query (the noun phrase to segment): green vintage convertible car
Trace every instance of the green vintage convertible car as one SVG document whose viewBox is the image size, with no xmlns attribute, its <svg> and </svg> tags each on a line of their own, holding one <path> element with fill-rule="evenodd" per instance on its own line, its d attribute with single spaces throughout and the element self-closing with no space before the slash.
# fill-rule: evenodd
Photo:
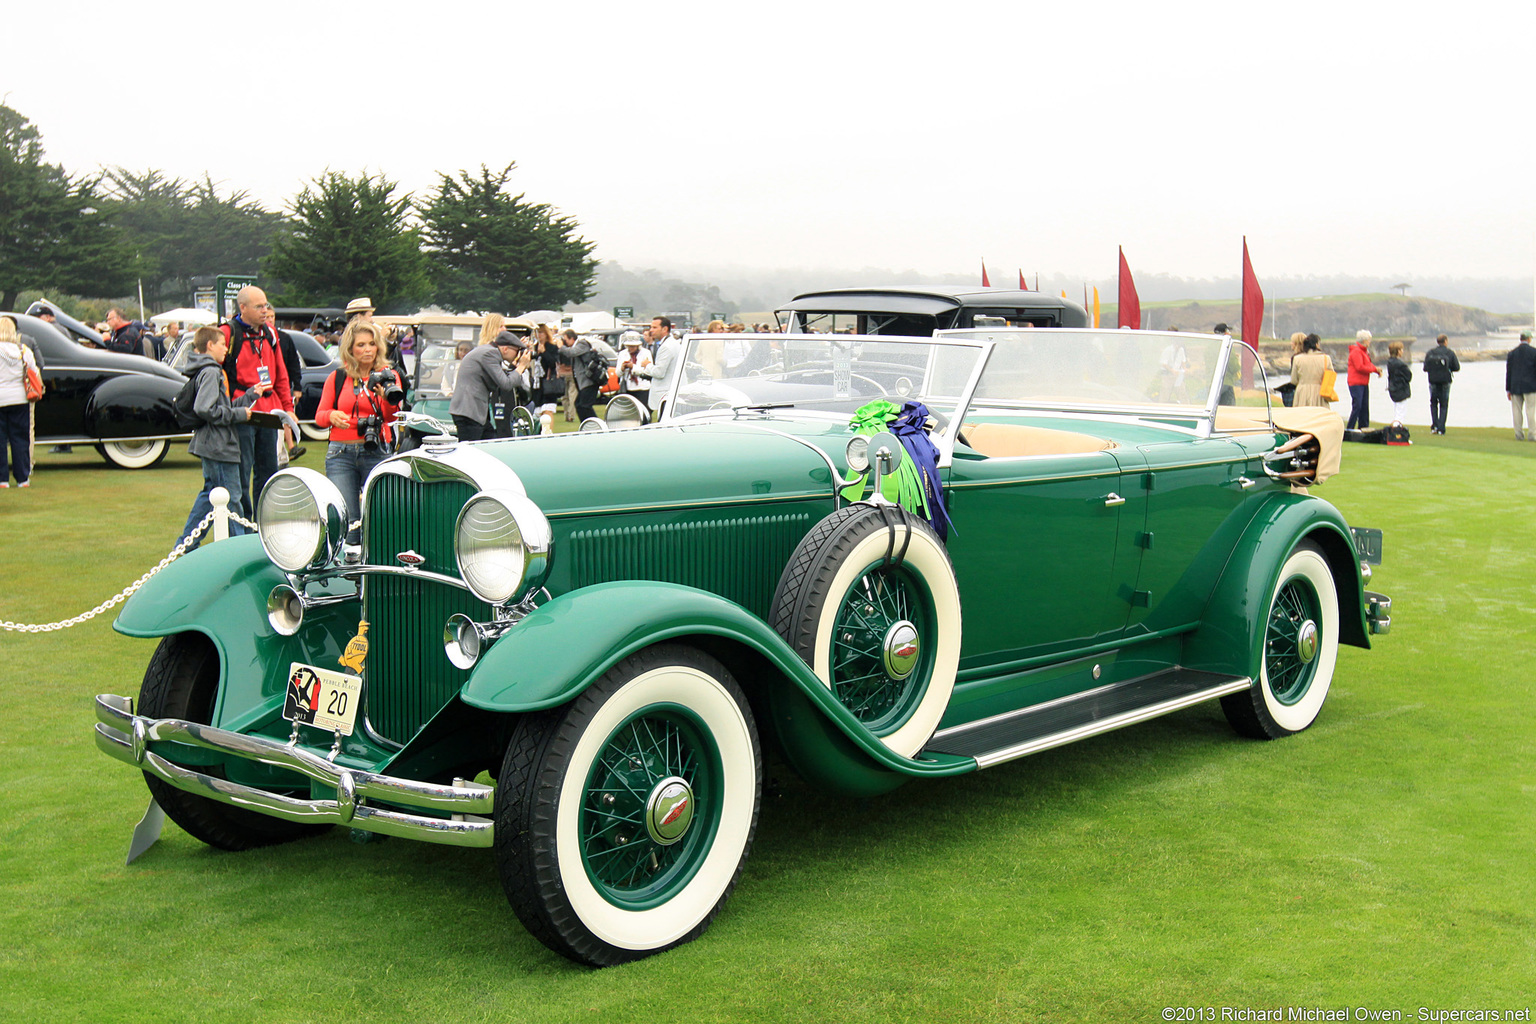
<svg viewBox="0 0 1536 1024">
<path fill-rule="evenodd" d="M 442 437 L 385 461 L 366 481 L 360 564 L 343 558 L 344 500 L 322 475 L 299 468 L 277 474 L 260 499 L 260 534 L 207 546 L 158 574 L 124 606 L 117 631 L 160 640 L 137 698 L 98 696 L 97 746 L 144 772 L 156 803 L 190 835 L 231 851 L 305 837 L 330 826 L 493 850 L 509 902 L 528 930 L 555 951 L 593 965 L 630 961 L 699 937 L 720 909 L 742 870 L 758 818 L 764 751 L 773 747 L 814 785 L 865 797 L 918 780 L 968 773 L 1214 699 L 1243 736 L 1276 738 L 1307 728 L 1321 712 L 1342 643 L 1364 647 L 1389 626 L 1389 602 L 1364 586 L 1380 533 L 1352 530 L 1333 506 L 1306 491 L 1337 465 L 1337 416 L 1277 409 L 1231 339 L 1201 335 L 1000 327 L 941 332 L 932 338 L 786 335 L 689 337 L 664 421 L 653 425 L 463 444 Z"/>
</svg>

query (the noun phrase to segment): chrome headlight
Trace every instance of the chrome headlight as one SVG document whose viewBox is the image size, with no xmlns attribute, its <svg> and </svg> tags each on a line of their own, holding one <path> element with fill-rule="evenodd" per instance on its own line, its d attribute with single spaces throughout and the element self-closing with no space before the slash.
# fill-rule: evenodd
<svg viewBox="0 0 1536 1024">
<path fill-rule="evenodd" d="M 610 429 L 627 429 L 641 426 L 649 422 L 649 413 L 645 405 L 632 395 L 623 394 L 612 397 L 605 411 L 604 420 Z"/>
<path fill-rule="evenodd" d="M 542 584 L 548 573 L 552 534 L 548 521 L 535 504 L 524 496 L 509 490 L 481 491 L 468 501 L 459 515 L 455 532 L 455 554 L 459 572 L 470 589 L 481 600 L 494 605 L 503 605 L 518 599 Z"/>
<path fill-rule="evenodd" d="M 321 473 L 305 468 L 290 468 L 274 474 L 263 487 L 258 507 L 259 537 L 270 560 L 281 569 L 292 572 L 333 564 L 340 555 L 348 524 L 345 499 L 337 487 Z"/>
<path fill-rule="evenodd" d="M 845 451 L 846 462 L 850 470 L 857 473 L 864 473 L 869 467 L 868 451 L 869 443 L 869 435 L 856 435 L 848 441 Z"/>
</svg>

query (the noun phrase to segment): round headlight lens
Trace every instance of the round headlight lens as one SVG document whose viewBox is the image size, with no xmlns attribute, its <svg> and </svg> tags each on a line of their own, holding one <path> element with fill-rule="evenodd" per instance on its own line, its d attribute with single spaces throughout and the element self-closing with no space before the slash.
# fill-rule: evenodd
<svg viewBox="0 0 1536 1024">
<path fill-rule="evenodd" d="M 853 472 L 864 473 L 869 467 L 868 451 L 869 441 L 869 435 L 856 435 L 848 441 L 845 453 L 848 466 Z"/>
<path fill-rule="evenodd" d="M 345 527 L 345 500 L 332 482 L 313 470 L 296 468 L 282 471 L 271 477 L 263 488 L 258 507 L 258 530 L 264 549 L 273 563 L 285 571 L 295 572 L 326 562 L 340 544 Z"/>
<path fill-rule="evenodd" d="M 476 596 L 490 604 L 501 605 L 520 597 L 529 589 L 541 584 L 547 572 L 551 533 L 547 520 L 534 504 L 523 496 L 505 492 L 483 492 L 471 498 L 460 513 L 455 538 L 456 563 L 465 582 Z"/>
</svg>

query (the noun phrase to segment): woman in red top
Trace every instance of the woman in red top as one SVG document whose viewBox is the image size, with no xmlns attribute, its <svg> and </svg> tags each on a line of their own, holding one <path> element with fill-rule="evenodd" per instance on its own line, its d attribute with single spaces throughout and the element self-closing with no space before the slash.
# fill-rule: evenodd
<svg viewBox="0 0 1536 1024">
<path fill-rule="evenodd" d="M 1349 348 L 1347 368 L 1347 383 L 1352 402 L 1352 410 L 1345 429 L 1369 429 L 1369 405 L 1368 386 L 1370 374 L 1381 375 L 1383 371 L 1375 366 L 1370 358 L 1367 347 L 1372 337 L 1371 331 L 1359 330 L 1356 336 L 1356 343 Z"/>
<path fill-rule="evenodd" d="M 369 375 L 378 370 L 387 370 L 401 387 L 399 375 L 391 369 L 384 353 L 380 330 L 369 320 L 355 319 L 347 324 L 338 346 L 343 369 L 328 377 L 315 418 L 317 426 L 331 428 L 325 464 L 326 476 L 339 488 L 346 499 L 349 523 L 359 520 L 363 484 L 374 467 L 389 455 L 393 434 L 392 420 L 399 408 L 387 399 L 384 386 L 368 386 Z M 358 544 L 358 531 L 349 531 L 347 543 Z"/>
</svg>

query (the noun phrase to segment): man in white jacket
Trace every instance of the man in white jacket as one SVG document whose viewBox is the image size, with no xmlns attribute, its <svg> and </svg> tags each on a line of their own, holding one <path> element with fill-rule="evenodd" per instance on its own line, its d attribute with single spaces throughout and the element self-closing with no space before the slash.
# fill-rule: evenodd
<svg viewBox="0 0 1536 1024">
<path fill-rule="evenodd" d="M 648 368 L 634 370 L 637 376 L 650 379 L 650 396 L 655 406 L 655 415 L 658 420 L 666 400 L 681 369 L 682 353 L 682 343 L 672 335 L 672 325 L 670 319 L 664 316 L 652 317 L 651 326 L 647 333 L 650 341 L 656 346 L 653 364 Z"/>
</svg>

